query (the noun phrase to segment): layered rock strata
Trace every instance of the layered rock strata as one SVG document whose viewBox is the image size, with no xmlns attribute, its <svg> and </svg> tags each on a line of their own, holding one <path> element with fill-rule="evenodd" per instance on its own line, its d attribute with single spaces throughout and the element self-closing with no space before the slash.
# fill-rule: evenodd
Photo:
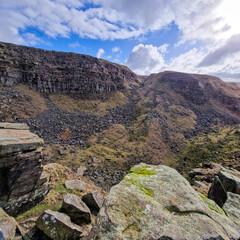
<svg viewBox="0 0 240 240">
<path fill-rule="evenodd" d="M 86 55 L 71 53 L 49 51 L 27 47 L 19 46 L 0 42 L 0 82 L 2 85 L 9 86 L 20 83 L 25 83 L 32 88 L 40 92 L 47 93 L 57 92 L 66 93 L 77 94 L 84 97 L 97 94 L 119 90 L 121 91 L 125 89 L 127 83 L 133 83 L 137 81 L 137 77 L 131 70 L 126 67 Z"/>
<path fill-rule="evenodd" d="M 30 132 L 26 124 L 0 123 L 0 200 L 0 206 L 9 214 L 14 216 L 27 210 L 42 200 L 48 191 L 48 187 L 47 180 L 43 173 L 41 164 L 43 139 L 39 138 L 37 135 Z"/>
</svg>

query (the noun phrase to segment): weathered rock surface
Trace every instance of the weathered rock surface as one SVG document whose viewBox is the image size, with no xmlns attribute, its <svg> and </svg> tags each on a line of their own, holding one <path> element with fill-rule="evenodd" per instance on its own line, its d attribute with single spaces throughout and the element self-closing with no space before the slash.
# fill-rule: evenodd
<svg viewBox="0 0 240 240">
<path fill-rule="evenodd" d="M 216 220 L 215 217 L 221 215 L 210 210 L 198 194 L 183 177 L 174 170 L 163 165 L 155 166 L 145 164 L 141 164 L 132 168 L 129 174 L 125 177 L 123 181 L 111 189 L 109 194 L 105 199 L 104 203 L 98 215 L 95 223 L 88 239 L 175 239 L 183 239 L 188 240 L 197 239 L 239 239 L 240 235 L 240 230 L 229 218 L 227 227 L 223 226 L 225 215 L 220 220 Z"/>
<path fill-rule="evenodd" d="M 224 210 L 230 219 L 234 222 L 240 226 L 240 195 L 229 192 L 228 193 L 228 198 L 223 207 Z"/>
<path fill-rule="evenodd" d="M 85 55 L 70 53 L 49 51 L 33 48 L 14 45 L 0 42 L 0 63 L 1 67 L 0 78 L 0 82 L 2 85 L 9 86 L 19 83 L 25 83 L 32 88 L 40 92 L 49 93 L 54 92 L 58 92 L 76 94 L 81 97 L 87 97 L 91 95 L 118 90 L 123 90 L 128 86 L 125 84 L 137 81 L 137 77 L 131 70 L 126 67 L 100 59 Z"/>
<path fill-rule="evenodd" d="M 6 239 L 10 240 L 14 239 L 15 235 L 16 235 L 17 223 L 13 218 L 9 216 L 0 208 L 0 239 L 2 240 Z"/>
<path fill-rule="evenodd" d="M 0 126 L 0 199 L 0 205 L 8 214 L 15 215 L 28 209 L 41 201 L 48 191 L 48 185 L 42 176 L 41 181 L 40 178 L 42 172 L 41 161 L 42 156 L 41 147 L 43 144 L 43 140 L 36 135 L 30 132 L 26 124 L 19 124 L 1 123 Z"/>
<path fill-rule="evenodd" d="M 103 199 L 101 195 L 97 192 L 99 191 L 96 191 L 89 193 L 83 196 L 82 199 L 90 209 L 93 213 L 98 213 L 103 203 Z"/>
<path fill-rule="evenodd" d="M 222 184 L 224 188 L 227 192 L 231 192 L 235 193 L 240 194 L 240 172 L 238 172 L 238 171 L 225 168 L 222 168 L 220 172 L 218 173 L 219 179 L 220 179 Z"/>
<path fill-rule="evenodd" d="M 23 229 L 17 222 L 14 218 L 9 216 L 6 212 L 5 213 L 1 207 L 0 210 L 0 239 L 3 240 L 24 240 L 30 240 L 29 238 Z"/>
<path fill-rule="evenodd" d="M 91 221 L 91 213 L 87 205 L 77 196 L 73 194 L 66 194 L 64 197 L 63 203 L 62 206 L 61 211 L 67 214 L 71 218 L 72 222 L 77 223 L 75 224 L 81 225 L 84 223 L 90 223 Z"/>
<path fill-rule="evenodd" d="M 84 191 L 85 189 L 86 184 L 83 182 L 79 180 L 67 180 L 65 183 L 66 188 L 69 189 L 77 189 L 81 191 Z"/>
<path fill-rule="evenodd" d="M 82 230 L 80 226 L 76 225 L 71 222 L 70 217 L 63 213 L 47 210 L 39 217 L 36 223 L 38 229 L 39 229 L 45 233 L 50 239 L 59 240 L 72 240 L 79 239 L 82 232 Z"/>
</svg>

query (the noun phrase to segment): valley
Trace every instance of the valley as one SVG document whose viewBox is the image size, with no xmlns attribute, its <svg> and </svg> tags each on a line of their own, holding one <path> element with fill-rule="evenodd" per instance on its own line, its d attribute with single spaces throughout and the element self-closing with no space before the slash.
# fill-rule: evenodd
<svg viewBox="0 0 240 240">
<path fill-rule="evenodd" d="M 56 177 L 50 181 L 51 191 L 43 202 L 32 210 L 17 217 L 18 221 L 29 220 L 48 209 L 60 210 L 62 196 L 66 193 L 73 193 L 83 197 L 75 191 L 66 190 L 63 186 L 66 179 L 76 178 L 79 167 L 84 168 L 83 178 L 89 185 L 90 190 L 98 190 L 105 197 L 112 187 L 119 184 L 133 166 L 142 163 L 153 165 L 165 165 L 175 169 L 190 181 L 188 173 L 193 169 L 207 163 L 214 162 L 240 171 L 240 86 L 234 83 L 227 83 L 216 77 L 210 76 L 167 71 L 147 76 L 138 76 L 127 67 L 85 55 L 70 53 L 57 52 L 18 46 L 12 44 L 0 43 L 0 122 L 9 122 L 26 123 L 31 131 L 44 140 L 42 162 L 44 170 Z"/>
</svg>

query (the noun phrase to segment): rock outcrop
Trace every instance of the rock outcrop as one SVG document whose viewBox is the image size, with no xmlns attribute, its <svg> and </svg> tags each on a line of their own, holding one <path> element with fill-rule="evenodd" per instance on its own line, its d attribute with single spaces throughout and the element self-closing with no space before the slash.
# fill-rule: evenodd
<svg viewBox="0 0 240 240">
<path fill-rule="evenodd" d="M 81 198 L 73 194 L 65 194 L 62 205 L 59 211 L 55 211 L 47 210 L 37 219 L 36 223 L 36 227 L 34 235 L 34 240 L 51 239 L 55 240 L 78 239 L 86 239 L 92 227 L 92 221 L 96 218 L 90 214 L 92 213 L 97 214 L 98 212 L 94 207 L 94 212 L 91 212 L 87 205 L 83 202 Z M 96 190 L 94 195 L 95 195 L 100 199 L 100 195 Z"/>
<path fill-rule="evenodd" d="M 91 221 L 91 213 L 87 205 L 77 196 L 73 194 L 66 194 L 64 197 L 63 203 L 62 206 L 61 211 L 67 214 L 71 218 L 72 222 L 76 223 L 76 224 L 80 225 L 84 223 L 90 223 Z"/>
<path fill-rule="evenodd" d="M 30 87 L 40 92 L 46 93 L 57 92 L 75 94 L 81 97 L 119 90 L 121 91 L 125 89 L 129 84 L 138 82 L 137 77 L 129 68 L 120 65 L 86 55 L 71 53 L 49 51 L 33 48 L 14 45 L 0 42 L 0 83 L 5 86 L 9 86 L 20 83 L 25 83 Z"/>
<path fill-rule="evenodd" d="M 42 175 L 42 168 L 41 164 L 43 139 L 39 138 L 37 135 L 30 132 L 26 124 L 0 123 L 0 200 L 0 205 L 9 215 L 16 215 L 27 210 L 42 200 L 48 191 L 48 185 L 44 175 Z"/>
<path fill-rule="evenodd" d="M 200 196 L 181 175 L 171 168 L 162 165 L 156 166 L 144 164 L 140 164 L 132 168 L 129 173 L 122 182 L 112 188 L 109 194 L 106 198 L 96 220 L 88 239 L 165 239 L 178 240 L 183 239 L 187 240 L 220 239 L 234 239 L 236 240 L 240 238 L 240 227 L 234 223 L 221 212 L 217 212 L 210 209 Z"/>
</svg>

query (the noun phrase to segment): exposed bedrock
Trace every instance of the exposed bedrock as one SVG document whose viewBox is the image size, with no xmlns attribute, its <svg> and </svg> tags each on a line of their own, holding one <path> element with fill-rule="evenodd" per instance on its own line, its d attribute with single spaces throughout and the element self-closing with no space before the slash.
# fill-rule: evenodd
<svg viewBox="0 0 240 240">
<path fill-rule="evenodd" d="M 48 187 L 47 180 L 44 176 L 41 164 L 43 139 L 39 138 L 37 135 L 30 132 L 26 124 L 0 123 L 0 183 L 1 181 L 0 190 L 0 206 L 9 214 L 14 216 L 27 210 L 42 200 L 48 191 Z"/>
<path fill-rule="evenodd" d="M 86 55 L 72 53 L 48 51 L 29 47 L 18 46 L 13 44 L 9 44 L 0 42 L 0 85 L 9 86 L 20 83 L 25 83 L 30 87 L 40 92 L 47 93 L 57 92 L 77 94 L 81 97 L 119 90 L 121 91 L 125 89 L 128 85 L 137 81 L 137 77 L 131 70 L 124 66 L 108 62 L 108 61 L 96 58 Z"/>
</svg>

